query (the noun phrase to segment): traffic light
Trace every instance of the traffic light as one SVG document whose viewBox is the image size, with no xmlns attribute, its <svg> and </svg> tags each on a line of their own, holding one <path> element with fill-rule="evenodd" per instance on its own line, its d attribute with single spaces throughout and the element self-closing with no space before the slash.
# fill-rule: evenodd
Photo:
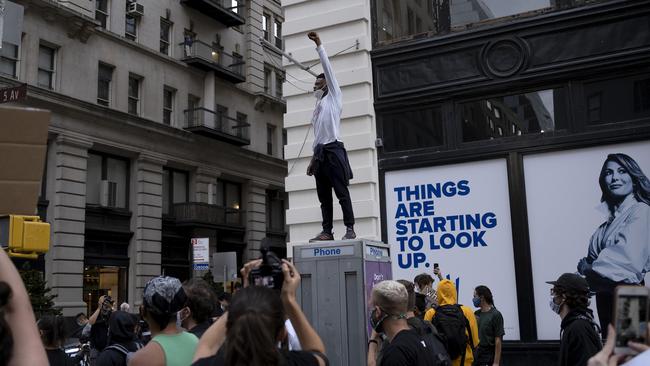
<svg viewBox="0 0 650 366">
<path fill-rule="evenodd" d="M 50 224 L 42 222 L 38 216 L 10 215 L 0 216 L 0 246 L 6 250 L 10 257 L 33 259 L 37 259 L 38 255 L 45 253 L 49 250 L 50 238 Z"/>
</svg>

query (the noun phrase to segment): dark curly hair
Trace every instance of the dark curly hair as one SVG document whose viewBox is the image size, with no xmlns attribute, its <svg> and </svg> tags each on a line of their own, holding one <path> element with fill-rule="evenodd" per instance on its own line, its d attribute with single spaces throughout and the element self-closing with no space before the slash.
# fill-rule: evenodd
<svg viewBox="0 0 650 366">
<path fill-rule="evenodd" d="M 0 282 L 0 366 L 8 364 L 12 357 L 13 343 L 13 339 L 10 327 L 9 326 L 5 319 L 5 313 L 4 308 L 7 304 L 11 296 L 11 289 L 6 282 Z"/>
<path fill-rule="evenodd" d="M 569 308 L 574 309 L 587 309 L 590 304 L 590 297 L 589 293 L 579 292 L 567 289 L 563 287 L 559 286 L 555 286 L 553 289 L 554 294 L 558 296 L 564 295 L 565 299 L 565 303 Z"/>
</svg>

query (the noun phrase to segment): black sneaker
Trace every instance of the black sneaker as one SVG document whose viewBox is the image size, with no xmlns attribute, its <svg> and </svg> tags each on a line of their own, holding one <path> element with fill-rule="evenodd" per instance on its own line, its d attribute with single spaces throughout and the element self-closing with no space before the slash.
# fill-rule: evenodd
<svg viewBox="0 0 650 366">
<path fill-rule="evenodd" d="M 310 244 L 311 242 L 322 241 L 329 241 L 334 240 L 333 234 L 332 233 L 328 233 L 324 231 L 320 233 L 315 237 L 309 240 Z"/>
<path fill-rule="evenodd" d="M 353 227 L 347 227 L 346 232 L 346 233 L 342 238 L 342 240 L 351 240 L 356 238 L 356 234 L 354 231 Z"/>
</svg>

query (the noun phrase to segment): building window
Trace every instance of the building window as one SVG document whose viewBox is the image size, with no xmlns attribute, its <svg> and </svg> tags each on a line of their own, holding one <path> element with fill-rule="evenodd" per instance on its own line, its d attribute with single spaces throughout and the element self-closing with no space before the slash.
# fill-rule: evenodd
<svg viewBox="0 0 650 366">
<path fill-rule="evenodd" d="M 98 80 L 97 99 L 97 103 L 104 106 L 110 106 L 111 94 L 111 86 L 112 78 L 114 67 L 103 63 L 99 63 L 98 72 Z"/>
<path fill-rule="evenodd" d="M 588 82 L 584 84 L 584 103 L 586 107 L 585 113 L 588 124 L 596 124 L 615 123 L 650 118 L 650 73 L 644 73 L 601 80 L 594 82 Z M 596 100 L 595 95 L 599 95 L 599 100 Z"/>
<path fill-rule="evenodd" d="M 99 21 L 102 28 L 107 29 L 108 27 L 109 9 L 108 0 L 95 0 L 95 19 Z"/>
<path fill-rule="evenodd" d="M 142 79 L 141 77 L 132 74 L 129 75 L 128 92 L 128 114 L 139 115 L 140 113 L 140 91 Z"/>
<path fill-rule="evenodd" d="M 276 85 L 275 94 L 277 98 L 282 98 L 283 94 L 283 88 L 284 76 L 278 71 L 276 71 L 275 78 L 276 76 L 276 80 L 275 87 Z"/>
<path fill-rule="evenodd" d="M 14 78 L 18 77 L 17 76 L 17 70 L 19 51 L 19 46 L 11 44 L 6 42 L 2 42 L 2 47 L 0 50 L 0 74 Z"/>
<path fill-rule="evenodd" d="M 266 94 L 270 94 L 271 92 L 271 71 L 269 68 L 265 68 L 264 71 L 264 91 Z"/>
<path fill-rule="evenodd" d="M 38 74 L 37 84 L 38 86 L 50 89 L 54 89 L 55 60 L 56 50 L 55 48 L 49 47 L 42 44 L 39 47 Z"/>
<path fill-rule="evenodd" d="M 266 227 L 267 232 L 278 233 L 283 233 L 285 230 L 285 203 L 282 197 L 282 192 L 278 190 L 267 190 L 266 195 Z"/>
<path fill-rule="evenodd" d="M 275 46 L 280 49 L 283 49 L 282 36 L 282 23 L 275 19 L 273 31 L 275 42 Z"/>
<path fill-rule="evenodd" d="M 564 130 L 568 127 L 565 115 L 566 106 L 563 101 L 565 89 L 550 89 L 519 94 L 497 97 L 462 103 L 459 109 L 462 121 L 463 141 L 467 142 L 485 140 L 510 136 L 519 136 L 523 134 L 545 133 Z M 508 128 L 511 124 L 513 128 Z"/>
<path fill-rule="evenodd" d="M 199 125 L 200 121 L 200 117 L 198 108 L 200 108 L 200 98 L 191 94 L 188 94 L 187 113 L 186 117 L 187 119 L 187 127 L 195 126 Z"/>
<path fill-rule="evenodd" d="M 214 199 L 216 205 L 225 208 L 226 223 L 241 225 L 240 208 L 241 210 L 241 184 L 234 182 L 218 179 L 217 184 L 216 196 Z"/>
<path fill-rule="evenodd" d="M 262 28 L 265 40 L 270 41 L 270 33 L 269 29 L 270 25 L 270 16 L 267 14 L 263 14 L 262 21 Z"/>
<path fill-rule="evenodd" d="M 287 130 L 284 128 L 283 127 L 282 134 L 282 157 L 284 160 L 285 156 L 284 152 L 284 148 L 287 144 L 288 140 Z"/>
<path fill-rule="evenodd" d="M 602 98 L 602 94 L 603 93 L 599 92 L 591 95 L 587 98 L 587 103 L 588 123 L 597 123 L 602 121 L 601 112 Z"/>
<path fill-rule="evenodd" d="M 241 0 L 232 0 L 232 12 L 236 13 L 234 14 L 239 14 L 240 12 L 240 6 L 244 4 L 241 4 Z"/>
<path fill-rule="evenodd" d="M 275 133 L 276 135 L 276 126 L 269 124 L 267 124 L 267 154 L 273 156 L 275 152 L 274 149 L 274 142 L 276 138 Z"/>
<path fill-rule="evenodd" d="M 84 265 L 83 280 L 83 300 L 87 305 L 87 314 L 92 314 L 97 308 L 100 297 L 104 295 L 108 295 L 112 297 L 117 304 L 128 301 L 127 295 L 128 289 L 128 266 L 104 265 L 94 265 Z M 97 256 L 93 261 L 102 261 Z"/>
<path fill-rule="evenodd" d="M 172 24 L 168 19 L 160 18 L 160 52 L 166 55 L 170 55 L 170 48 L 172 29 Z"/>
<path fill-rule="evenodd" d="M 436 147 L 443 145 L 443 129 L 442 112 L 440 106 L 429 108 L 395 112 L 384 115 L 382 119 L 382 128 L 384 150 L 387 152 L 411 150 Z"/>
<path fill-rule="evenodd" d="M 163 123 L 170 126 L 173 122 L 173 108 L 175 96 L 175 91 L 172 87 L 165 86 L 163 90 Z"/>
<path fill-rule="evenodd" d="M 127 14 L 126 13 L 125 22 L 125 37 L 130 40 L 135 41 L 137 40 L 137 18 L 131 15 Z M 127 2 L 127 7 L 129 3 L 130 2 Z"/>
<path fill-rule="evenodd" d="M 92 205 L 98 205 L 104 207 L 128 208 L 129 168 L 129 160 L 99 153 L 92 152 L 88 154 L 87 168 L 86 199 L 87 204 Z"/>
<path fill-rule="evenodd" d="M 163 215 L 173 215 L 173 204 L 189 202 L 189 173 L 175 169 L 163 168 Z"/>
<path fill-rule="evenodd" d="M 402 40 L 406 40 L 421 36 L 428 36 L 471 27 L 487 23 L 492 19 L 506 17 L 524 13 L 528 16 L 534 14 L 534 11 L 546 11 L 550 8 L 558 9 L 567 4 L 574 6 L 592 3 L 595 1 L 571 0 L 519 0 L 515 2 L 511 0 L 457 0 L 446 1 L 438 0 L 431 0 L 424 2 L 392 0 L 376 0 L 372 18 L 376 32 L 376 42 L 380 44 L 386 44 Z"/>
<path fill-rule="evenodd" d="M 234 131 L 230 131 L 230 133 L 240 138 L 245 138 L 244 133 L 246 129 L 244 127 L 248 126 L 247 119 L 247 115 L 243 113 L 237 112 L 237 124 L 234 128 Z"/>
</svg>

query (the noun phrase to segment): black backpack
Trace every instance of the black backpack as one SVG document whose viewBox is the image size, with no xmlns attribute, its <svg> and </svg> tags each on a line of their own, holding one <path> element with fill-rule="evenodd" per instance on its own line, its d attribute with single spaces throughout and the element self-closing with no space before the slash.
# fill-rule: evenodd
<svg viewBox="0 0 650 366">
<path fill-rule="evenodd" d="M 431 350 L 435 363 L 431 366 L 451 366 L 451 359 L 444 345 L 444 341 L 435 328 L 430 322 L 415 317 L 407 320 L 410 327 L 416 330 L 421 339 L 425 342 L 427 349 Z"/>
<path fill-rule="evenodd" d="M 468 341 L 468 334 L 471 348 L 474 348 L 471 330 L 469 322 L 466 318 L 459 304 L 447 305 L 439 306 L 436 310 L 435 315 L 431 321 L 444 341 L 445 347 L 449 355 L 452 360 L 462 356 L 461 365 L 464 363 L 466 348 Z"/>
</svg>

